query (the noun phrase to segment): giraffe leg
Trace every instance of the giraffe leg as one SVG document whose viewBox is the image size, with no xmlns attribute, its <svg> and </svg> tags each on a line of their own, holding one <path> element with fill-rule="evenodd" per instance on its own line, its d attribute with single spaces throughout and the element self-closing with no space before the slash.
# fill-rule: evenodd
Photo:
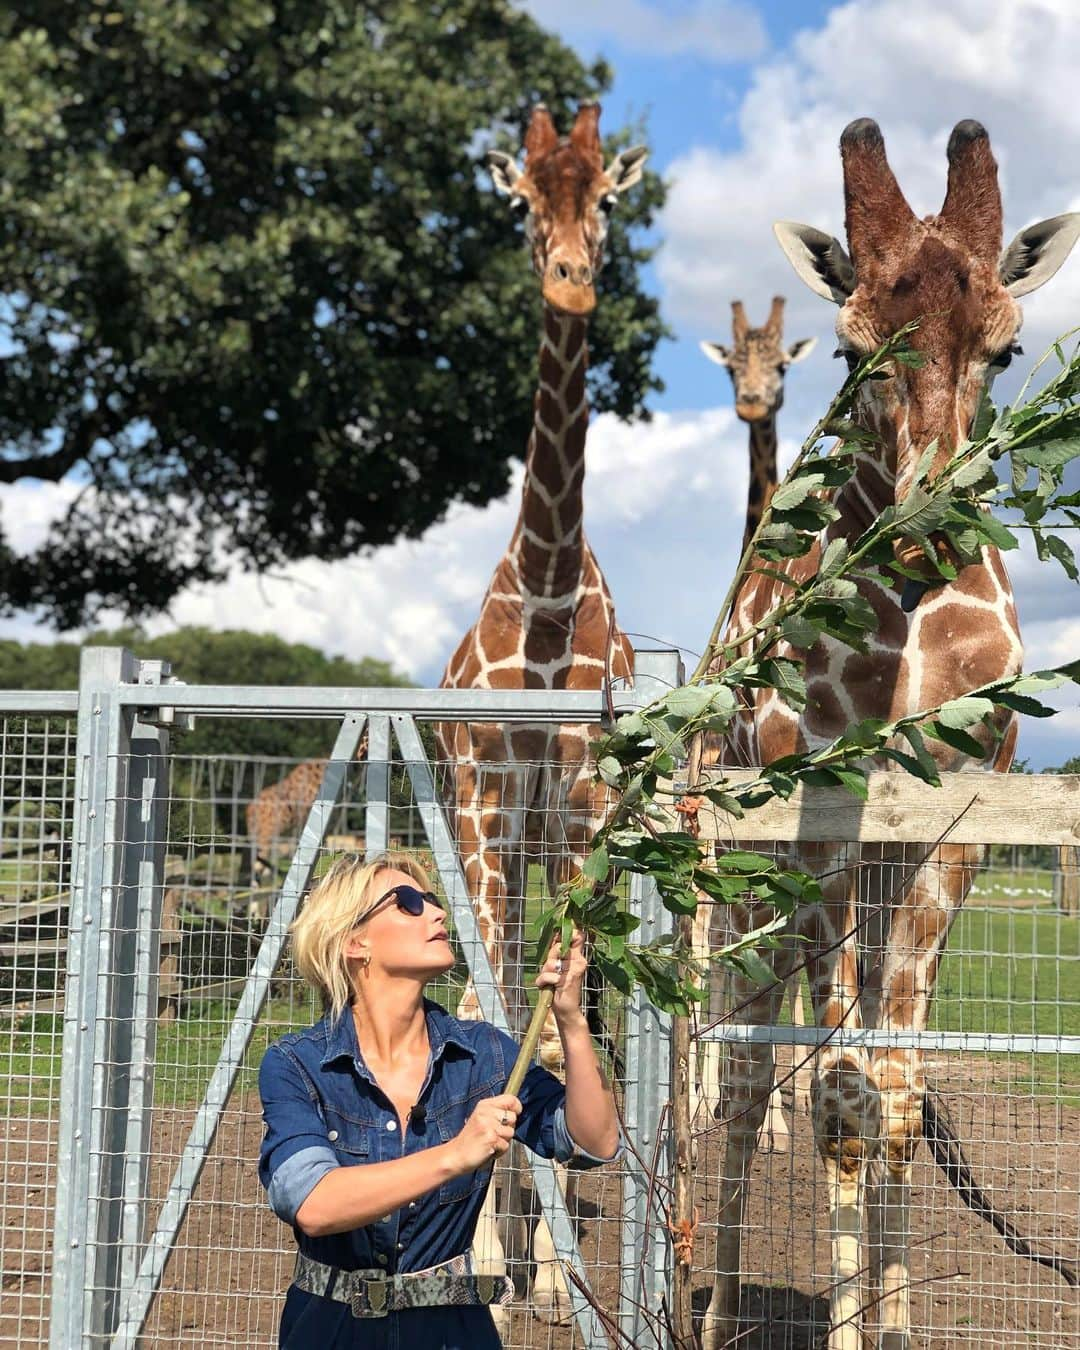
<svg viewBox="0 0 1080 1350">
<path fill-rule="evenodd" d="M 829 1350 L 861 1350 L 863 1217 L 867 1164 L 876 1156 L 880 1138 L 880 1102 L 877 1084 L 865 1051 L 825 1045 L 819 1052 L 811 1087 L 812 1114 L 816 1144 L 826 1171 L 831 1245 Z M 861 1025 L 855 915 L 856 897 L 854 874 L 831 866 L 831 875 L 822 880 L 823 901 L 800 915 L 800 925 L 817 951 L 807 960 L 816 1025 L 858 1029 Z M 823 845 L 811 853 L 818 871 L 834 852 Z"/>
<path fill-rule="evenodd" d="M 912 1161 L 921 1133 L 925 1080 L 918 1050 L 888 1050 L 879 1052 L 874 1066 L 881 1086 L 884 1158 L 872 1208 L 872 1268 L 881 1286 L 877 1320 L 880 1326 L 879 1350 L 907 1350 L 910 1345 L 910 1185 Z M 938 967 L 952 922 L 972 883 L 983 849 L 969 845 L 941 845 L 919 868 L 908 891 L 895 908 L 882 963 L 880 982 L 880 1024 L 884 1029 L 923 1030 L 926 1026 Z"/>
<path fill-rule="evenodd" d="M 722 1109 L 727 1128 L 719 1197 L 718 1230 L 713 1289 L 701 1330 L 702 1350 L 716 1350 L 737 1340 L 739 1329 L 741 1242 L 750 1167 L 756 1150 L 759 1129 L 766 1113 L 773 1080 L 775 1055 L 771 1043 L 727 1044 L 723 1058 Z M 729 978 L 730 996 L 734 1006 L 746 1005 L 739 1015 L 751 1024 L 768 1024 L 775 1020 L 783 990 L 781 983 L 765 991 L 742 976 L 733 973 Z M 760 922 L 760 917 L 732 914 L 731 918 L 740 928 Z M 779 967 L 783 952 L 767 951 L 761 955 Z"/>
</svg>

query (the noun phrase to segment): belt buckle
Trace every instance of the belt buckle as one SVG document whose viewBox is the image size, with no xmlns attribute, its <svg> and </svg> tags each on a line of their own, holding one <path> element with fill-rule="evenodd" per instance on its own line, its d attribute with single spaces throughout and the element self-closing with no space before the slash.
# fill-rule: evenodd
<svg viewBox="0 0 1080 1350">
<path fill-rule="evenodd" d="M 359 1282 L 359 1286 L 351 1291 L 348 1300 L 353 1317 L 365 1319 L 385 1317 L 389 1311 L 389 1282 L 384 1279 L 375 1279 L 365 1278 Z"/>
</svg>

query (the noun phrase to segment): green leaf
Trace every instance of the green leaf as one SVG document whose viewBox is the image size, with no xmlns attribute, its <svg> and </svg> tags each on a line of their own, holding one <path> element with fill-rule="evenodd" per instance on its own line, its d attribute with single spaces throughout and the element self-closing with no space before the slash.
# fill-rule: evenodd
<svg viewBox="0 0 1080 1350">
<path fill-rule="evenodd" d="M 1014 461 L 1034 467 L 1060 469 L 1073 460 L 1080 456 L 1080 437 L 1070 437 L 1058 439 L 1051 439 L 1041 443 L 1027 444 L 1015 448 L 1010 452 Z"/>
<path fill-rule="evenodd" d="M 923 725 L 924 734 L 935 739 L 939 740 L 962 753 L 978 760 L 984 759 L 986 755 L 985 747 L 965 731 L 951 727 L 939 721 L 931 721 Z"/>
<path fill-rule="evenodd" d="M 824 482 L 824 476 L 818 473 L 809 473 L 797 476 L 781 484 L 774 493 L 770 503 L 770 508 L 773 513 L 782 512 L 800 504 L 814 491 L 820 489 Z"/>
<path fill-rule="evenodd" d="M 829 542 L 822 556 L 818 571 L 818 577 L 819 581 L 831 578 L 839 574 L 846 562 L 849 554 L 849 546 L 846 538 L 836 538 Z"/>
<path fill-rule="evenodd" d="M 960 488 L 976 487 L 990 476 L 996 481 L 989 453 L 985 448 L 975 454 L 965 463 L 961 464 L 951 476 L 952 487 Z"/>
<path fill-rule="evenodd" d="M 605 846 L 600 845 L 587 856 L 581 870 L 583 876 L 595 882 L 603 881 L 607 877 L 610 867 L 608 851 Z"/>
<path fill-rule="evenodd" d="M 780 630 L 782 637 L 794 647 L 805 650 L 812 648 L 819 640 L 822 634 L 822 629 L 803 615 L 794 615 L 784 620 Z"/>
<path fill-rule="evenodd" d="M 936 718 L 944 725 L 951 728 L 964 729 L 982 721 L 986 717 L 993 713 L 993 704 L 989 698 L 970 696 L 965 696 L 942 704 Z"/>
<path fill-rule="evenodd" d="M 611 786 L 617 785 L 622 775 L 622 766 L 617 758 L 609 755 L 601 758 L 597 765 L 597 771 L 604 782 Z"/>
<path fill-rule="evenodd" d="M 1046 544 L 1049 552 L 1061 565 L 1070 579 L 1074 581 L 1080 580 L 1080 576 L 1073 551 L 1067 542 L 1055 535 L 1046 535 Z"/>
</svg>

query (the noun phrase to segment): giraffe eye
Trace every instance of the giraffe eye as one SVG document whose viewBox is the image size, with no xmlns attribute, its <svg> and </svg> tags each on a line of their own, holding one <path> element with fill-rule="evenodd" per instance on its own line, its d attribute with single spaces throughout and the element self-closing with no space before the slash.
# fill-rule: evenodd
<svg viewBox="0 0 1080 1350">
<path fill-rule="evenodd" d="M 1010 365 L 1014 356 L 1023 354 L 1023 350 L 1019 343 L 1013 343 L 1006 350 L 991 358 L 989 366 L 997 372 L 1004 370 Z"/>
<path fill-rule="evenodd" d="M 606 194 L 599 199 L 598 208 L 604 215 L 610 215 L 618 201 L 617 194 L 613 192 Z"/>
<path fill-rule="evenodd" d="M 509 202 L 509 209 L 513 217 L 518 220 L 523 220 L 528 216 L 530 209 L 529 201 L 526 197 L 519 195 L 514 195 Z"/>
</svg>

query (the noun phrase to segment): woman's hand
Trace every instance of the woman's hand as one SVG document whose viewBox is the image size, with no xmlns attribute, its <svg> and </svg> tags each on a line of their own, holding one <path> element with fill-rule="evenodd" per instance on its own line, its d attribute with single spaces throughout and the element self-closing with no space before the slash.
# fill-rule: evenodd
<svg viewBox="0 0 1080 1350">
<path fill-rule="evenodd" d="M 479 1102 L 459 1133 L 452 1142 L 456 1169 L 460 1173 L 476 1171 L 507 1151 L 513 1138 L 517 1120 L 523 1106 L 516 1096 L 504 1093 Z"/>
<path fill-rule="evenodd" d="M 565 957 L 560 955 L 561 939 L 554 940 L 546 961 L 535 981 L 537 988 L 549 987 L 554 989 L 553 1010 L 557 1020 L 581 1016 L 581 991 L 588 964 L 584 950 L 584 938 L 581 932 L 575 928 L 569 952 Z"/>
</svg>

